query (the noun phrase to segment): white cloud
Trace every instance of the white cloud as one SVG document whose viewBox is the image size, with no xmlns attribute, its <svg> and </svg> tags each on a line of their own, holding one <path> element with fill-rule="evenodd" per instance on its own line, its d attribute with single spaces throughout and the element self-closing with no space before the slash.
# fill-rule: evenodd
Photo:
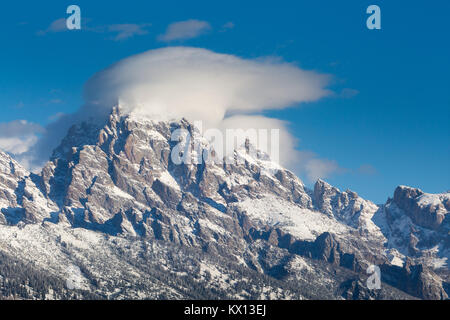
<svg viewBox="0 0 450 320">
<path fill-rule="evenodd" d="M 235 26 L 235 24 L 231 21 L 230 21 L 226 23 L 222 26 L 221 31 L 223 32 L 234 28 Z"/>
<path fill-rule="evenodd" d="M 209 23 L 205 21 L 196 20 L 191 18 L 190 20 L 175 22 L 168 26 L 166 32 L 158 37 L 158 40 L 166 42 L 177 40 L 182 40 L 194 38 L 199 36 L 212 29 Z"/>
<path fill-rule="evenodd" d="M 58 112 L 52 115 L 48 118 L 49 120 L 53 121 L 57 120 L 65 115 L 66 114 L 62 112 Z"/>
<path fill-rule="evenodd" d="M 32 135 L 28 136 L 22 137 L 12 137 L 6 138 L 0 137 L 0 150 L 5 151 L 14 155 L 19 155 L 24 153 L 28 151 L 32 145 L 33 146 L 37 141 L 39 137 Z"/>
<path fill-rule="evenodd" d="M 107 28 L 109 32 L 117 33 L 117 34 L 113 39 L 113 40 L 118 41 L 127 39 L 132 37 L 136 35 L 143 35 L 148 34 L 148 32 L 145 28 L 149 26 L 152 25 L 147 23 L 145 24 L 116 24 L 108 26 Z"/>
<path fill-rule="evenodd" d="M 216 126 L 229 114 L 248 114 L 270 109 L 281 109 L 298 103 L 316 100 L 330 93 L 325 88 L 329 80 L 329 76 L 303 70 L 294 65 L 273 59 L 246 60 L 232 55 L 220 54 L 204 49 L 185 47 L 169 47 L 149 51 L 123 60 L 96 74 L 86 83 L 84 95 L 86 114 L 97 112 L 103 108 L 107 111 L 120 100 L 122 107 L 130 112 L 140 113 L 159 118 L 163 113 L 167 117 L 178 118 L 185 117 L 192 121 L 202 120 Z"/>
<path fill-rule="evenodd" d="M 90 32 L 101 33 L 111 33 L 116 35 L 110 38 L 115 41 L 119 41 L 128 39 L 137 35 L 143 35 L 148 34 L 147 28 L 152 25 L 149 23 L 143 23 L 139 24 L 133 23 L 126 23 L 124 24 L 119 24 L 105 25 L 93 27 L 83 26 L 82 30 Z M 66 24 L 66 18 L 61 18 L 52 22 L 45 30 L 41 30 L 36 33 L 39 35 L 44 35 L 48 33 L 64 32 L 68 30 Z M 91 19 L 82 19 L 83 22 L 89 21 Z"/>
<path fill-rule="evenodd" d="M 355 89 L 349 88 L 346 88 L 342 89 L 338 96 L 342 98 L 347 99 L 351 98 L 359 94 L 359 91 Z"/>
<path fill-rule="evenodd" d="M 266 129 L 268 134 L 267 141 L 260 141 L 258 137 L 246 136 L 256 148 L 265 152 L 273 157 L 274 156 L 271 152 L 272 148 L 271 137 L 271 130 L 275 129 L 279 129 L 279 135 L 278 148 L 274 147 L 274 151 L 279 150 L 279 159 L 272 159 L 275 160 L 279 160 L 279 163 L 284 166 L 295 170 L 297 160 L 295 148 L 297 143 L 297 139 L 289 133 L 288 126 L 288 122 L 274 118 L 270 118 L 259 115 L 237 115 L 235 116 L 227 117 L 221 122 L 218 128 L 223 132 L 224 138 L 225 136 L 226 129 L 241 129 L 245 131 L 249 129 L 256 129 L 254 130 Z"/>
<path fill-rule="evenodd" d="M 336 161 L 332 160 L 323 159 L 317 158 L 312 158 L 304 162 L 303 168 L 307 176 L 310 181 L 315 181 L 320 178 L 324 179 L 330 176 L 335 173 L 343 170 L 339 166 Z"/>
<path fill-rule="evenodd" d="M 306 177 L 309 181 L 314 182 L 321 178 L 323 179 L 328 178 L 335 174 L 342 173 L 346 171 L 345 169 L 340 167 L 336 161 L 322 158 L 313 152 L 304 150 L 298 150 L 299 140 L 289 132 L 289 122 L 273 118 L 269 118 L 259 115 L 238 115 L 225 118 L 220 124 L 219 129 L 223 132 L 223 136 L 226 136 L 225 129 L 243 129 L 245 131 L 249 129 L 268 129 L 268 134 L 267 145 L 264 140 L 262 146 L 258 136 L 249 135 L 243 138 L 249 138 L 250 142 L 260 150 L 262 150 L 271 155 L 272 148 L 270 136 L 270 130 L 275 129 L 279 129 L 279 142 L 278 146 L 279 154 L 279 163 L 284 167 L 293 171 L 298 175 Z"/>
<path fill-rule="evenodd" d="M 38 140 L 38 136 L 44 132 L 44 128 L 37 124 L 28 122 L 24 120 L 15 120 L 15 121 L 0 123 L 0 149 L 4 151 L 8 152 L 14 155 L 20 155 L 28 151 Z"/>
<path fill-rule="evenodd" d="M 50 33 L 63 32 L 68 30 L 66 24 L 66 19 L 64 18 L 59 18 L 51 23 L 45 30 L 38 31 L 37 34 L 40 35 L 44 35 L 48 33 Z"/>
<path fill-rule="evenodd" d="M 122 60 L 94 75 L 85 85 L 84 95 L 85 105 L 75 114 L 61 116 L 47 127 L 48 132 L 33 149 L 34 163 L 45 161 L 72 124 L 87 118 L 94 118 L 104 121 L 112 108 L 119 100 L 123 112 L 134 113 L 153 118 L 186 118 L 191 121 L 202 120 L 206 127 L 223 128 L 229 127 L 250 128 L 277 128 L 281 129 L 280 162 L 295 171 L 306 170 L 328 174 L 333 170 L 326 170 L 324 165 L 319 168 L 317 159 L 308 165 L 298 165 L 298 153 L 295 149 L 297 141 L 287 130 L 287 123 L 278 119 L 270 119 L 261 115 L 264 110 L 285 108 L 303 102 L 314 101 L 330 93 L 326 88 L 330 76 L 303 70 L 294 65 L 277 59 L 245 59 L 226 54 L 219 54 L 205 49 L 185 47 L 169 47 L 149 51 Z"/>
<path fill-rule="evenodd" d="M 376 168 L 370 164 L 364 164 L 360 166 L 356 171 L 358 174 L 367 175 L 375 175 L 377 172 Z"/>
</svg>

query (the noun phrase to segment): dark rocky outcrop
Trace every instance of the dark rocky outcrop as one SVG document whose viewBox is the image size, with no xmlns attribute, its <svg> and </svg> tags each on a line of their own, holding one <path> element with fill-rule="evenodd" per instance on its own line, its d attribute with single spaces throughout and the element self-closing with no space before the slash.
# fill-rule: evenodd
<svg viewBox="0 0 450 320">
<path fill-rule="evenodd" d="M 444 289 L 442 281 L 431 269 L 421 264 L 414 264 L 412 260 L 408 258 L 403 267 L 394 266 L 385 264 L 380 266 L 382 282 L 383 281 L 412 295 L 420 298 L 434 300 L 447 299 L 448 296 Z"/>
<path fill-rule="evenodd" d="M 402 186 L 400 186 L 395 189 L 393 202 L 409 216 L 415 224 L 427 228 L 434 230 L 438 230 L 449 212 L 450 211 L 449 198 L 442 199 L 439 203 L 434 203 L 421 205 L 419 200 L 421 196 L 427 195 L 422 191 L 420 189 Z M 438 196 L 432 195 L 436 197 Z"/>
</svg>

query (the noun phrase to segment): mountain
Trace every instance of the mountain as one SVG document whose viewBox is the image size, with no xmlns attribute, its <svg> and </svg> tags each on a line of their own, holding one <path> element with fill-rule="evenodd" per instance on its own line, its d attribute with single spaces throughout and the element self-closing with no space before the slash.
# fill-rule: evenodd
<svg viewBox="0 0 450 320">
<path fill-rule="evenodd" d="M 186 120 L 161 121 L 123 114 L 115 107 L 105 124 L 88 121 L 73 126 L 39 174 L 30 173 L 4 152 L 0 155 L 0 298 L 75 299 L 81 298 L 130 299 L 448 299 L 450 278 L 447 263 L 449 255 L 449 217 L 450 193 L 428 194 L 418 189 L 399 186 L 385 205 L 377 205 L 348 190 L 344 192 L 319 179 L 311 191 L 291 172 L 277 165 L 264 153 L 253 149 L 248 141 L 234 151 L 232 163 L 174 163 L 171 156 L 180 144 L 194 158 L 211 146 L 197 128 Z M 366 271 L 370 265 L 380 266 L 382 289 L 367 289 L 366 281 L 370 275 Z M 178 129 L 186 129 L 193 139 L 172 141 L 172 134 Z M 18 272 L 11 272 L 14 265 Z"/>
</svg>

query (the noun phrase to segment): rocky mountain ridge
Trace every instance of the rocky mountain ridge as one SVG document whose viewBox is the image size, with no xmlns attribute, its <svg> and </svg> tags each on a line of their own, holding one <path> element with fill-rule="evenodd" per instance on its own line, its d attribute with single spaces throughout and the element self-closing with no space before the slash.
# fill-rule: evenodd
<svg viewBox="0 0 450 320">
<path fill-rule="evenodd" d="M 272 162 L 261 151 L 250 155 L 248 144 L 236 149 L 233 156 L 237 161 L 230 163 L 174 163 L 170 156 L 178 143 L 193 157 L 210 148 L 210 144 L 193 125 L 184 119 L 177 121 L 156 121 L 123 114 L 114 108 L 106 124 L 86 122 L 72 127 L 40 174 L 31 174 L 5 153 L 0 153 L 0 251 L 62 279 L 72 276 L 67 270 L 79 269 L 80 295 L 93 294 L 105 298 L 190 298 L 184 288 L 195 285 L 198 290 L 196 298 L 265 298 L 296 299 L 309 298 L 408 299 L 413 298 L 448 299 L 449 217 L 449 193 L 434 195 L 425 193 L 418 189 L 399 186 L 385 205 L 378 206 L 350 191 L 343 192 L 320 179 L 310 191 L 294 174 Z M 371 265 L 380 266 L 383 285 L 378 291 L 360 287 L 368 276 L 366 269 Z M 193 139 L 172 141 L 172 133 L 179 128 L 187 130 Z"/>
</svg>

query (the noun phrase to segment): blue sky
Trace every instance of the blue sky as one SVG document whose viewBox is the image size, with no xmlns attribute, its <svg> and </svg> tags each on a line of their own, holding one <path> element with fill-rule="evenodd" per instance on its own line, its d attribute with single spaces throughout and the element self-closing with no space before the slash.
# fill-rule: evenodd
<svg viewBox="0 0 450 320">
<path fill-rule="evenodd" d="M 4 1 L 0 12 L 0 124 L 22 119 L 45 126 L 60 113 L 74 112 L 82 105 L 82 85 L 94 73 L 125 57 L 152 49 L 173 45 L 194 46 L 251 59 L 263 56 L 275 56 L 309 70 L 332 75 L 331 89 L 335 94 L 317 101 L 277 111 L 267 111 L 266 115 L 290 121 L 290 129 L 299 140 L 299 149 L 313 152 L 322 158 L 335 162 L 338 167 L 326 180 L 342 189 L 353 189 L 364 197 L 379 203 L 384 202 L 399 184 L 415 186 L 427 192 L 442 192 L 449 189 L 450 173 L 449 125 L 450 115 L 450 51 L 448 15 L 450 11 L 450 2 L 436 1 L 433 5 L 417 1 L 156 1 L 129 1 L 123 3 L 108 1 L 16 1 Z M 170 24 L 191 19 L 206 23 L 198 27 L 204 31 L 191 38 L 166 42 L 161 39 Z M 51 22 L 67 17 L 66 7 L 75 3 L 81 7 L 82 31 L 61 31 Z M 381 7 L 381 30 L 367 30 L 365 10 L 371 3 Z"/>
</svg>

